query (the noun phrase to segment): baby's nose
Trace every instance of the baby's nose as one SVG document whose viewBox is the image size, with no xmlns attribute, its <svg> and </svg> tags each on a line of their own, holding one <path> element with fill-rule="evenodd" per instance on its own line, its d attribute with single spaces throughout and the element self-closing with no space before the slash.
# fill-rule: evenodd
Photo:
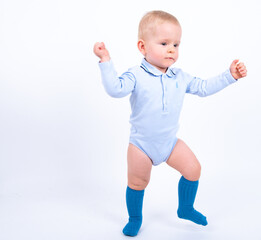
<svg viewBox="0 0 261 240">
<path fill-rule="evenodd" d="M 175 50 L 174 46 L 170 46 L 168 49 L 168 51 L 169 53 L 173 53 Z"/>
</svg>

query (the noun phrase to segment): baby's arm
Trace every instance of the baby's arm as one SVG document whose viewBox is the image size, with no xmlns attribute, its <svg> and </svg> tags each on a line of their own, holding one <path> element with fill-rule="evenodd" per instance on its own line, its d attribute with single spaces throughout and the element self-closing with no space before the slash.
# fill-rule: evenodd
<svg viewBox="0 0 261 240">
<path fill-rule="evenodd" d="M 109 95 L 113 97 L 118 98 L 126 96 L 133 91 L 136 82 L 135 77 L 131 72 L 126 72 L 119 77 L 118 78 L 117 73 L 115 70 L 108 51 L 105 46 L 104 43 L 96 43 L 94 46 L 94 54 L 100 58 L 99 66 L 101 71 L 102 79 L 103 84 L 106 91 Z"/>
<path fill-rule="evenodd" d="M 221 90 L 231 84 L 236 82 L 238 79 L 246 76 L 247 72 L 245 65 L 242 63 L 238 63 L 238 60 L 234 60 L 231 65 L 229 70 L 228 70 L 221 74 L 215 77 L 207 79 L 208 80 L 203 80 L 199 78 L 193 77 L 189 75 L 184 73 L 187 80 L 187 88 L 186 92 L 188 93 L 195 94 L 202 97 L 208 96 L 213 94 Z"/>
</svg>

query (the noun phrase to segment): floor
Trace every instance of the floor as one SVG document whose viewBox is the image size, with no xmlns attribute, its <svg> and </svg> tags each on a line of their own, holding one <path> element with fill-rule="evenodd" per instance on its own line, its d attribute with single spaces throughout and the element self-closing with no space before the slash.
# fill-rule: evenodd
<svg viewBox="0 0 261 240">
<path fill-rule="evenodd" d="M 79 240 L 114 239 L 112 240 L 129 239 L 121 233 L 127 218 L 124 195 L 125 190 L 120 186 L 115 189 L 101 188 L 97 190 L 89 189 L 73 189 L 69 187 L 66 191 L 57 189 L 32 192 L 0 195 L 0 240 L 57 240 L 61 239 L 66 240 L 72 239 Z M 144 219 L 142 227 L 136 239 L 148 240 L 153 239 L 168 240 L 172 239 L 183 240 L 216 240 L 247 239 L 256 240 L 261 239 L 260 224 L 260 189 L 257 189 L 255 184 L 251 185 L 247 183 L 229 181 L 225 176 L 223 181 L 219 182 L 211 177 L 208 181 L 202 182 L 195 205 L 197 209 L 207 216 L 209 225 L 205 227 L 180 219 L 176 216 L 177 197 L 176 192 L 171 190 L 171 185 L 162 186 L 156 183 L 158 176 L 156 175 L 150 186 L 146 190 L 144 201 Z M 211 186 L 216 186 L 214 192 Z M 177 176 L 172 179 L 178 180 Z"/>
</svg>

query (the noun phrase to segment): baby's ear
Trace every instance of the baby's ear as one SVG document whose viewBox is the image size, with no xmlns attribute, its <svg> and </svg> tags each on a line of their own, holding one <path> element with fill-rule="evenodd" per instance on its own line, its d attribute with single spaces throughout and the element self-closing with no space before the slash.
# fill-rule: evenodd
<svg viewBox="0 0 261 240">
<path fill-rule="evenodd" d="M 140 52 L 144 55 L 145 55 L 145 41 L 141 39 L 139 39 L 137 45 Z"/>
</svg>

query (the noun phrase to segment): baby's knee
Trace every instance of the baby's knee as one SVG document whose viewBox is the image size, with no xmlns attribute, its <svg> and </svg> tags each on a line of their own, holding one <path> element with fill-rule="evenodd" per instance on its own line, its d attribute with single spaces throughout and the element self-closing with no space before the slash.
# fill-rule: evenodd
<svg viewBox="0 0 261 240">
<path fill-rule="evenodd" d="M 131 189 L 138 190 L 144 190 L 147 186 L 149 182 L 149 179 L 137 178 L 132 178 L 128 180 L 128 185 Z"/>
<path fill-rule="evenodd" d="M 199 180 L 201 173 L 201 166 L 199 162 L 194 162 L 196 163 L 191 164 L 184 172 L 183 176 L 188 180 L 191 181 L 195 181 Z"/>
</svg>

